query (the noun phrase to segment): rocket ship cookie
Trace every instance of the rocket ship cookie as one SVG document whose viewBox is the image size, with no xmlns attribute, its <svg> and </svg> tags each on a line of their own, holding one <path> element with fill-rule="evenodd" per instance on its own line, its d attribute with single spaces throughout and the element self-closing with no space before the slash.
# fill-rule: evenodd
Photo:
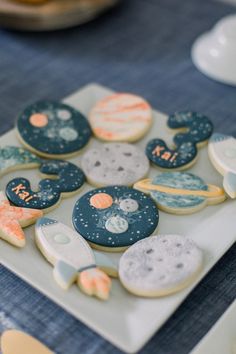
<svg viewBox="0 0 236 354">
<path fill-rule="evenodd" d="M 234 137 L 216 133 L 212 135 L 212 136 L 209 142 L 208 149 L 209 157 L 213 165 L 220 174 L 224 176 L 223 186 L 228 195 L 232 198 L 236 198 L 236 140 Z"/>
<path fill-rule="evenodd" d="M 180 235 L 160 235 L 149 237 L 138 242 L 129 248 L 121 257 L 119 265 L 119 273 L 120 281 L 127 290 L 136 295 L 147 297 L 155 297 L 168 295 L 179 291 L 191 284 L 201 271 L 203 264 L 203 252 L 196 246 L 192 240 Z"/>
<path fill-rule="evenodd" d="M 181 172 L 167 172 L 156 176 L 152 180 L 150 179 L 141 180 L 134 185 L 134 188 L 150 194 L 160 209 L 166 212 L 176 214 L 190 214 L 198 211 L 209 205 L 217 204 L 223 202 L 226 198 L 226 196 L 223 189 L 217 186 L 207 184 L 199 177 L 191 173 Z"/>
<path fill-rule="evenodd" d="M 150 128 L 152 123 L 152 111 L 150 106 L 142 97 L 127 93 L 116 93 L 104 98 L 96 104 L 90 113 L 89 119 L 94 135 L 98 138 L 105 141 L 128 142 L 133 142 L 138 140 L 144 136 Z"/>
<path fill-rule="evenodd" d="M 108 299 L 111 286 L 111 280 L 105 273 L 96 266 L 96 261 L 93 253 L 88 243 L 78 233 L 67 226 L 55 220 L 47 218 L 41 218 L 36 225 L 36 243 L 38 247 L 47 260 L 54 266 L 53 274 L 56 281 L 62 288 L 67 289 L 75 282 L 76 282 L 83 292 L 91 296 L 95 296 L 103 300 L 107 300 Z"/>
<path fill-rule="evenodd" d="M 11 206 L 4 193 L 0 190 L 0 237 L 11 244 L 17 247 L 24 247 L 25 243 L 25 236 L 22 227 L 26 227 L 32 224 L 39 218 L 43 215 L 42 211 L 33 209 L 19 207 Z"/>
</svg>

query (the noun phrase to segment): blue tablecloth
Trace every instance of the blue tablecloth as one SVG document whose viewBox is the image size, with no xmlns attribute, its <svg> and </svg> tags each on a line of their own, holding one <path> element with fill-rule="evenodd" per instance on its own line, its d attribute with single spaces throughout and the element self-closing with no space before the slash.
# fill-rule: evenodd
<svg viewBox="0 0 236 354">
<path fill-rule="evenodd" d="M 61 99 L 89 82 L 97 82 L 119 91 L 130 91 L 146 97 L 156 109 L 169 113 L 178 110 L 188 109 L 200 111 L 210 116 L 215 124 L 216 130 L 236 135 L 236 88 L 220 84 L 210 80 L 197 71 L 190 60 L 190 50 L 192 42 L 198 35 L 207 30 L 220 18 L 235 11 L 232 6 L 209 0 L 200 1 L 196 0 L 126 0 L 118 7 L 90 24 L 60 32 L 37 34 L 11 32 L 0 30 L 0 132 L 4 133 L 13 126 L 13 122 L 18 112 L 28 103 L 41 98 Z M 0 332 L 7 328 L 19 328 L 28 332 L 40 339 L 58 353 L 76 354 L 121 353 L 114 347 L 3 267 L 0 266 Z M 141 354 L 184 354 L 189 352 L 222 314 L 236 297 L 236 246 L 233 246 L 225 255 L 163 327 L 143 349 Z"/>
</svg>

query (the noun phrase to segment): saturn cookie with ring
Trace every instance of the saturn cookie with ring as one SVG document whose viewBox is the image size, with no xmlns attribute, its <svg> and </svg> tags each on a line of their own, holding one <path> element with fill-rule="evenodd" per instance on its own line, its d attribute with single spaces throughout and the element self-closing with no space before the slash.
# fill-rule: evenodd
<svg viewBox="0 0 236 354">
<path fill-rule="evenodd" d="M 151 196 L 157 204 L 158 208 L 168 213 L 177 214 L 191 214 L 204 208 L 205 206 L 217 204 L 223 202 L 226 198 L 226 196 L 223 189 L 217 186 L 207 184 L 199 177 L 191 173 L 181 172 L 167 172 L 156 176 L 152 180 L 150 179 L 141 180 L 134 185 L 134 188 L 147 193 L 151 195 Z"/>
<path fill-rule="evenodd" d="M 18 136 L 23 145 L 33 152 L 41 156 L 50 158 L 61 157 L 69 157 L 77 153 L 88 143 L 91 136 L 91 131 L 89 123 L 83 115 L 77 110 L 63 103 L 50 101 L 40 101 L 29 106 L 18 116 L 16 127 Z"/>
<path fill-rule="evenodd" d="M 152 111 L 150 105 L 141 97 L 127 93 L 116 93 L 106 97 L 98 102 L 97 103 L 90 112 L 89 119 L 94 135 L 98 138 L 104 141 L 129 142 L 133 142 L 139 140 L 147 133 L 151 126 L 152 122 Z"/>
<path fill-rule="evenodd" d="M 86 151 L 82 158 L 82 168 L 90 184 L 99 187 L 99 186 L 118 185 L 125 185 L 130 186 L 147 175 L 149 170 L 149 161 L 145 155 L 146 154 L 136 146 L 126 143 L 106 143 L 99 147 L 90 149 Z"/>
<path fill-rule="evenodd" d="M 155 230 L 158 224 L 159 219 L 159 215 L 157 207 L 153 200 L 148 196 L 141 192 L 125 186 L 110 186 L 93 190 L 88 192 L 80 198 L 76 203 L 73 212 L 72 219 L 74 227 L 80 235 L 81 235 L 90 243 L 92 247 L 106 251 L 115 252 L 120 252 L 136 242 L 151 235 Z"/>
</svg>

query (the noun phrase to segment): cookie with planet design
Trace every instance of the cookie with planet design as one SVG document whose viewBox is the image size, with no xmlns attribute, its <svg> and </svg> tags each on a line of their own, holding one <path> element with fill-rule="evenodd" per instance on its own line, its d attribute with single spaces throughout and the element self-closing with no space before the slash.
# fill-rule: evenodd
<svg viewBox="0 0 236 354">
<path fill-rule="evenodd" d="M 228 195 L 232 198 L 236 198 L 236 140 L 234 137 L 222 134 L 216 133 L 212 135 L 212 136 L 209 142 L 208 149 L 209 157 L 213 165 L 220 174 L 224 176 L 223 182 L 223 186 Z"/>
<path fill-rule="evenodd" d="M 171 235 L 162 235 L 152 236 L 136 243 L 127 250 L 121 257 L 119 264 L 119 277 L 122 284 L 128 291 L 137 296 L 150 297 L 156 297 L 169 295 L 177 292 L 189 286 L 196 278 L 200 273 L 203 266 L 203 252 L 192 240 L 180 235 Z"/>
<path fill-rule="evenodd" d="M 158 224 L 159 218 L 158 208 L 152 199 L 144 193 L 126 186 L 110 186 L 102 188 L 95 189 L 86 193 L 86 194 L 79 198 L 75 205 L 72 216 L 72 221 L 75 229 L 81 235 L 95 248 L 106 251 L 115 252 L 119 252 L 125 249 L 139 240 L 150 236 L 155 230 Z"/>
<path fill-rule="evenodd" d="M 82 150 L 88 142 L 91 136 L 91 129 L 89 124 L 85 117 L 77 110 L 68 105 L 59 102 L 49 101 L 39 101 L 25 108 L 25 109 L 19 116 L 16 123 L 17 133 L 18 136 L 23 145 L 36 154 L 44 157 L 51 158 L 59 157 L 63 158 L 72 156 Z"/>
<path fill-rule="evenodd" d="M 94 135 L 99 139 L 105 141 L 128 142 L 133 142 L 142 138 L 149 130 L 152 124 L 152 110 L 149 104 L 141 97 L 128 93 L 115 93 L 97 102 L 90 112 L 89 119 Z"/>
<path fill-rule="evenodd" d="M 200 210 L 209 205 L 214 205 L 223 202 L 226 198 L 226 196 L 223 189 L 215 185 L 207 184 L 199 177 L 191 173 L 183 172 L 167 172 L 156 176 L 152 179 L 145 179 L 134 184 L 134 188 L 149 194 L 157 204 L 158 208 L 168 213 L 177 214 L 191 214 Z"/>
<path fill-rule="evenodd" d="M 168 128 L 178 131 L 173 138 L 174 147 L 169 148 L 164 140 L 157 138 L 155 138 L 149 141 L 146 147 L 146 155 L 153 164 L 158 167 L 165 170 L 183 170 L 192 166 L 197 161 L 198 148 L 207 143 L 213 131 L 213 125 L 210 119 L 206 116 L 197 112 L 185 111 L 187 112 L 177 112 L 169 116 L 167 123 Z"/>
<path fill-rule="evenodd" d="M 89 183 L 98 187 L 112 185 L 124 185 L 131 186 L 140 179 L 145 177 L 148 173 L 150 164 L 144 152 L 134 145 L 126 143 L 106 143 L 96 148 L 92 148 L 86 151 L 82 158 L 81 165 Z"/>
</svg>

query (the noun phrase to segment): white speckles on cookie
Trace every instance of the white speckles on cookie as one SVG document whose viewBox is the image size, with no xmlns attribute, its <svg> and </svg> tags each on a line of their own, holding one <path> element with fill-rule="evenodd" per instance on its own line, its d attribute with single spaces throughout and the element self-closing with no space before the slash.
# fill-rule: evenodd
<svg viewBox="0 0 236 354">
<path fill-rule="evenodd" d="M 82 167 L 89 181 L 96 186 L 117 185 L 132 185 L 140 179 L 146 176 L 149 170 L 149 162 L 144 153 L 136 146 L 125 143 L 108 143 L 101 146 L 101 147 L 90 149 L 85 153 L 82 159 Z"/>
<path fill-rule="evenodd" d="M 125 288 L 136 295 L 145 296 L 162 296 L 170 294 L 180 290 L 190 284 L 193 279 L 201 269 L 203 261 L 203 252 L 195 245 L 193 241 L 183 236 L 177 235 L 161 235 L 159 236 L 153 236 L 138 242 L 129 248 L 123 255 L 120 260 L 119 269 L 119 273 L 120 279 Z"/>
</svg>

